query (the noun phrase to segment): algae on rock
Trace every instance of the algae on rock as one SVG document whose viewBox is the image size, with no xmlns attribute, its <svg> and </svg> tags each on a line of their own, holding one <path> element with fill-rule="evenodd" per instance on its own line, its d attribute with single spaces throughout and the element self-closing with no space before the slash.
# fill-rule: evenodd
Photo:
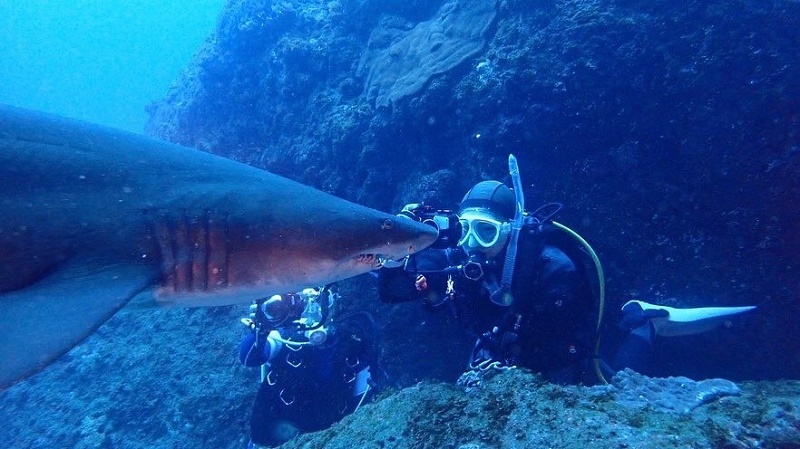
<svg viewBox="0 0 800 449">
<path fill-rule="evenodd" d="M 366 96 L 375 100 L 376 107 L 387 107 L 398 100 L 411 95 L 422 89 L 431 77 L 447 72 L 478 53 L 486 43 L 486 35 L 496 16 L 496 0 L 481 1 L 451 0 L 441 7 L 434 18 L 420 23 L 405 31 L 392 26 L 389 21 L 382 21 L 372 32 L 367 48 L 360 61 L 359 72 L 367 74 L 365 89 Z"/>
</svg>

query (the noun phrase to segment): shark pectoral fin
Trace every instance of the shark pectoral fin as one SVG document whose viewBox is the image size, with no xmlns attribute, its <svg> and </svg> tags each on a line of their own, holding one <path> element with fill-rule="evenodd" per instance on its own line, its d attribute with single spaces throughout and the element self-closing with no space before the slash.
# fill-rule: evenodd
<svg viewBox="0 0 800 449">
<path fill-rule="evenodd" d="M 151 285 L 154 275 L 151 267 L 131 265 L 102 266 L 96 263 L 73 263 L 61 267 L 28 287 L 0 295 L 0 389 L 5 389 L 16 382 L 37 372 L 81 342 L 141 290 Z"/>
</svg>

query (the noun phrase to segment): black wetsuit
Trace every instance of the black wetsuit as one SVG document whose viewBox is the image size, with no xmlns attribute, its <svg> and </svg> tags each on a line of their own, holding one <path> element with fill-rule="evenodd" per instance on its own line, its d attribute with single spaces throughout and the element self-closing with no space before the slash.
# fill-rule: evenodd
<svg viewBox="0 0 800 449">
<path fill-rule="evenodd" d="M 413 257 L 405 267 L 382 269 L 379 276 L 379 292 L 383 301 L 392 303 L 420 299 L 432 305 L 450 303 L 456 307 L 459 315 L 472 330 L 481 335 L 471 358 L 472 363 L 489 359 L 519 366 L 541 373 L 551 381 L 562 383 L 593 383 L 598 381 L 592 368 L 599 304 L 596 292 L 597 276 L 590 258 L 572 236 L 550 224 L 531 224 L 524 227 L 520 233 L 511 290 L 514 298 L 513 304 L 507 307 L 494 304 L 484 283 L 487 278 L 500 281 L 505 254 L 498 256 L 495 264 L 484 264 L 484 277 L 479 280 L 470 280 L 454 269 L 440 270 L 466 262 L 466 255 L 458 249 L 426 250 Z M 418 291 L 414 283 L 418 274 L 424 274 L 428 285 L 426 290 Z M 454 280 L 455 292 L 451 297 L 445 293 L 449 276 Z"/>
<path fill-rule="evenodd" d="M 258 336 L 258 345 L 254 346 L 256 339 L 256 332 L 247 335 L 240 346 L 240 359 L 246 366 L 257 366 L 269 362 L 266 376 L 261 384 L 253 406 L 251 418 L 251 440 L 259 445 L 272 447 L 284 443 L 298 432 L 303 433 L 325 429 L 356 409 L 371 392 L 358 387 L 360 376 L 368 375 L 370 367 L 374 367 L 376 354 L 371 319 L 355 317 L 340 321 L 332 328 L 326 341 L 320 345 L 292 345 L 282 344 L 279 349 L 271 348 L 266 334 Z M 277 330 L 283 340 L 304 341 L 303 334 L 289 327 Z"/>
</svg>

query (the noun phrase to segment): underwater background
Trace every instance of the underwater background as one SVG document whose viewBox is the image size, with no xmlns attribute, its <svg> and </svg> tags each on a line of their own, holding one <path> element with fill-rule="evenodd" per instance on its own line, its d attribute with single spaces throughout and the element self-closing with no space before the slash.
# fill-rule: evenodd
<svg viewBox="0 0 800 449">
<path fill-rule="evenodd" d="M 688 438 L 658 441 L 666 447 L 800 447 L 797 384 L 800 373 L 800 277 L 800 52 L 800 3 L 796 1 L 445 0 L 230 0 L 183 5 L 151 2 L 0 3 L 1 30 L 0 101 L 140 132 L 257 166 L 367 206 L 391 212 L 416 200 L 453 208 L 470 186 L 482 179 L 504 179 L 508 152 L 519 157 L 528 208 L 555 201 L 566 205 L 558 219 L 583 235 L 600 255 L 608 280 L 607 326 L 614 326 L 620 305 L 633 298 L 676 307 L 759 305 L 758 311 L 709 334 L 659 342 L 657 374 L 703 379 L 721 377 L 749 385 L 744 400 L 705 411 L 703 417 L 653 413 L 653 422 L 636 420 L 618 401 L 567 388 L 545 387 L 532 377 L 514 376 L 494 386 L 474 405 L 435 382 L 453 383 L 462 371 L 473 339 L 447 314 L 432 315 L 415 304 L 379 305 L 373 279 L 367 275 L 341 284 L 348 308 L 372 311 L 380 323 L 384 366 L 392 387 L 422 389 L 392 395 L 352 416 L 307 447 L 335 447 L 334 439 L 370 447 L 573 447 L 648 447 L 647 433 Z M 121 312 L 51 368 L 0 394 L 0 438 L 15 447 L 246 447 L 248 417 L 258 374 L 238 365 L 235 347 L 246 330 L 237 321 L 247 310 L 243 307 Z M 497 437 L 522 420 L 538 430 L 508 440 Z M 357 439 L 388 420 L 388 430 L 369 440 Z M 550 400 L 550 411 L 533 408 Z M 573 423 L 595 420 L 583 430 Z M 528 389 L 534 397 L 514 396 Z"/>
<path fill-rule="evenodd" d="M 16 1 L 2 0 L 0 4 L 0 56 L 0 102 L 7 104 L 54 113 L 143 134 L 147 114 L 143 106 L 163 95 L 182 68 L 186 66 L 197 48 L 214 27 L 225 0 L 196 0 L 188 8 L 186 2 L 146 0 L 106 1 L 80 0 L 66 2 L 47 0 Z"/>
</svg>

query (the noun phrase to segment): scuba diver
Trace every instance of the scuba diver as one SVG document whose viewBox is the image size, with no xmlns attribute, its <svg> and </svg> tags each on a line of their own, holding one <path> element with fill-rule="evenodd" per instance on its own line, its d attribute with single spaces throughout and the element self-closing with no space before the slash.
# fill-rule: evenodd
<svg viewBox="0 0 800 449">
<path fill-rule="evenodd" d="M 600 335 L 605 305 L 605 287 L 602 267 L 596 253 L 581 236 L 552 218 L 561 210 L 561 204 L 547 204 L 531 213 L 525 211 L 522 187 L 516 159 L 511 155 L 508 162 L 515 190 L 497 181 L 481 181 L 465 194 L 457 212 L 436 209 L 422 204 L 408 204 L 398 215 L 430 224 L 439 230 L 439 239 L 429 248 L 399 261 L 386 262 L 378 274 L 379 294 L 383 302 L 396 303 L 421 299 L 429 309 L 451 309 L 478 337 L 469 361 L 469 369 L 474 371 L 494 367 L 521 366 L 540 373 L 551 382 L 574 384 L 606 383 L 606 377 L 625 367 L 647 374 L 651 363 L 650 350 L 657 336 L 687 335 L 709 330 L 729 317 L 755 307 L 677 309 L 631 300 L 623 306 L 620 326 L 625 334 L 615 356 L 607 363 L 600 357 Z"/>
<path fill-rule="evenodd" d="M 240 362 L 249 367 L 261 367 L 261 381 L 251 415 L 251 436 L 250 447 L 259 446 L 273 447 L 284 443 L 299 434 L 325 429 L 346 415 L 354 412 L 373 395 L 372 371 L 376 367 L 375 324 L 368 313 L 358 312 L 334 319 L 329 315 L 339 295 L 326 288 L 318 289 L 308 288 L 297 294 L 275 295 L 252 305 L 250 317 L 240 320 L 251 329 L 240 343 Z"/>
</svg>

